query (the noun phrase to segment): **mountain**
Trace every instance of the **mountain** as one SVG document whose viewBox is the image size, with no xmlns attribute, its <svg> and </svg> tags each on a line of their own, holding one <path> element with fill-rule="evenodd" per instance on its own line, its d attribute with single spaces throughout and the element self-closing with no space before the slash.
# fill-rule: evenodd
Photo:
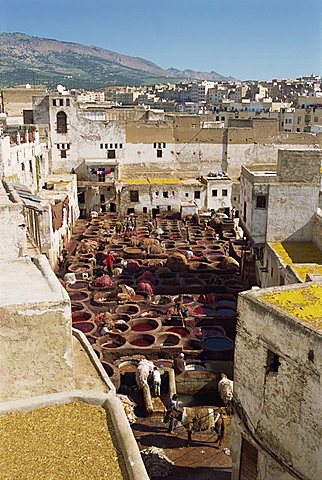
<svg viewBox="0 0 322 480">
<path fill-rule="evenodd" d="M 174 68 L 166 70 L 151 62 L 142 58 L 129 56 L 110 51 L 96 46 L 86 46 L 81 44 L 31 36 L 21 33 L 0 33 L 0 86 L 11 86 L 29 83 L 34 84 L 43 84 L 53 88 L 60 82 L 68 88 L 84 88 L 91 89 L 100 88 L 109 85 L 115 85 L 126 84 L 130 85 L 151 84 L 160 82 L 179 81 L 183 79 L 206 79 L 218 81 L 232 80 L 232 77 L 225 77 L 215 72 L 197 72 L 190 70 L 181 71 Z"/>
</svg>

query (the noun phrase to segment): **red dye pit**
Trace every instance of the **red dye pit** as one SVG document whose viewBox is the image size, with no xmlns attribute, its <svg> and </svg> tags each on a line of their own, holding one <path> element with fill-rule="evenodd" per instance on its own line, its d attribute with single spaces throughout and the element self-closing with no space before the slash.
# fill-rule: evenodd
<svg viewBox="0 0 322 480">
<path fill-rule="evenodd" d="M 131 344 L 135 346 L 143 347 L 147 347 L 151 345 L 152 343 L 152 342 L 144 338 L 140 338 L 142 339 L 138 339 L 131 341 Z"/>
<path fill-rule="evenodd" d="M 151 323 L 138 323 L 132 326 L 132 328 L 133 331 L 138 331 L 138 332 L 154 330 L 155 328 L 155 326 Z"/>
<path fill-rule="evenodd" d="M 173 327 L 168 330 L 168 331 L 174 333 L 175 333 L 183 337 L 187 337 L 188 335 L 188 331 L 186 329 L 178 327 Z"/>
</svg>

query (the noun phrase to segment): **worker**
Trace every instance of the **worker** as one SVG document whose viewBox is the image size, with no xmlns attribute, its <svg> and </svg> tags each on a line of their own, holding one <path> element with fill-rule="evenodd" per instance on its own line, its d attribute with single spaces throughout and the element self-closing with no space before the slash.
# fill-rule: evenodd
<svg viewBox="0 0 322 480">
<path fill-rule="evenodd" d="M 113 274 L 113 266 L 115 259 L 111 252 L 108 252 L 108 253 L 105 258 L 103 263 L 104 263 L 107 268 L 108 273 L 112 278 Z"/>
<path fill-rule="evenodd" d="M 186 255 L 187 260 L 191 260 L 192 259 L 194 254 L 193 255 L 193 251 L 189 248 L 186 252 L 185 257 Z"/>
<path fill-rule="evenodd" d="M 115 225 L 116 234 L 119 235 L 121 234 L 123 226 L 121 221 L 119 220 L 118 220 Z"/>
<path fill-rule="evenodd" d="M 169 400 L 167 406 L 167 410 L 164 417 L 164 423 L 170 422 L 169 423 L 168 432 L 172 434 L 175 429 L 181 412 L 180 406 L 181 408 L 181 402 L 179 401 L 179 397 L 177 394 L 173 394 L 173 395 Z"/>
<path fill-rule="evenodd" d="M 186 365 L 184 353 L 181 352 L 178 357 L 177 356 L 174 360 L 173 367 L 175 374 L 179 375 L 180 374 L 184 372 L 185 370 Z"/>
<path fill-rule="evenodd" d="M 155 397 L 160 397 L 161 381 L 161 376 L 159 371 L 157 367 L 154 367 L 153 374 L 153 392 Z"/>
</svg>

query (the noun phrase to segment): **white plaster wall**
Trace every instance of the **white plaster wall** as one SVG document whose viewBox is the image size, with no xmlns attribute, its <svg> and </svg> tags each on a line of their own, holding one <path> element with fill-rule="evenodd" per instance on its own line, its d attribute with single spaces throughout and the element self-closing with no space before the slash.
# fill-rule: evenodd
<svg viewBox="0 0 322 480">
<path fill-rule="evenodd" d="M 322 336 L 271 308 L 252 300 L 265 292 L 259 294 L 247 293 L 239 295 L 238 304 L 238 322 L 235 348 L 234 393 L 246 412 L 255 434 L 267 448 L 272 450 L 279 458 L 303 474 L 303 478 L 314 480 L 322 479 L 322 446 L 321 442 L 322 428 L 321 380 L 319 375 L 322 365 Z M 270 457 L 265 463 L 259 462 L 259 479 L 271 480 L 275 478 L 292 478 L 284 473 L 281 477 L 274 476 L 281 470 Z M 240 428 L 232 434 L 233 472 L 232 480 L 237 480 L 238 476 Z M 277 374 L 267 374 L 265 369 L 268 348 L 279 355 L 281 364 Z M 314 350 L 314 363 L 308 359 L 308 350 Z M 261 449 L 261 453 L 266 457 L 270 456 Z M 243 434 L 247 434 L 243 427 Z"/>
<path fill-rule="evenodd" d="M 312 233 L 313 219 L 318 207 L 319 192 L 319 188 L 311 185 L 287 184 L 275 184 L 269 186 L 268 214 L 267 215 L 267 241 L 283 241 L 287 239 L 290 241 L 312 241 Z"/>
<path fill-rule="evenodd" d="M 321 252 L 322 250 L 322 213 L 321 211 L 314 216 L 313 225 L 312 236 L 312 240 L 319 249 Z"/>
<path fill-rule="evenodd" d="M 8 273 L 1 286 L 0 305 L 0 372 L 1 376 L 0 389 L 0 401 L 23 398 L 73 389 L 74 385 L 72 370 L 72 345 L 70 301 L 45 259 L 40 256 L 40 263 L 38 267 L 29 260 L 6 264 Z"/>
</svg>

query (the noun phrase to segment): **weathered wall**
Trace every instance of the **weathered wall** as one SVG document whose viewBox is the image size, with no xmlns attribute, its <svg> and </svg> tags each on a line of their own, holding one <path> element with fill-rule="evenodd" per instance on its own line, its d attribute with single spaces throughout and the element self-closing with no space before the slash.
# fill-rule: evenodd
<svg viewBox="0 0 322 480">
<path fill-rule="evenodd" d="M 289 241 L 312 241 L 312 229 L 314 216 L 318 208 L 319 190 L 318 186 L 302 184 L 275 184 L 269 186 L 269 194 L 267 218 L 267 228 L 266 241 L 283 241 L 287 239 Z"/>
<path fill-rule="evenodd" d="M 321 212 L 315 214 L 313 222 L 312 236 L 312 240 L 316 245 L 319 249 L 321 252 L 322 250 L 322 212 L 320 211 Z"/>
<path fill-rule="evenodd" d="M 49 265 L 44 257 L 40 257 L 38 267 L 30 261 L 26 259 L 1 265 L 1 271 L 7 271 L 7 275 L 3 279 L 0 291 L 0 322 L 1 326 L 0 337 L 0 363 L 1 367 L 0 400 L 4 401 L 12 399 L 25 398 L 74 388 L 72 372 L 72 344 L 70 300 L 51 270 Z"/>
<path fill-rule="evenodd" d="M 235 347 L 234 395 L 248 416 L 251 435 L 244 425 L 235 418 L 232 438 L 233 480 L 238 480 L 241 433 L 256 440 L 259 449 L 258 480 L 271 480 L 278 478 L 289 480 L 293 477 L 288 474 L 283 466 L 274 460 L 268 452 L 272 451 L 282 462 L 300 472 L 306 480 L 319 480 L 322 476 L 322 447 L 321 442 L 322 428 L 321 381 L 319 373 L 322 366 L 322 335 L 283 314 L 266 304 L 257 301 L 257 297 L 265 292 L 239 294 L 237 335 Z M 280 366 L 277 373 L 266 373 L 267 353 L 268 349 L 279 355 Z M 314 351 L 314 363 L 308 359 L 309 350 Z"/>
</svg>

